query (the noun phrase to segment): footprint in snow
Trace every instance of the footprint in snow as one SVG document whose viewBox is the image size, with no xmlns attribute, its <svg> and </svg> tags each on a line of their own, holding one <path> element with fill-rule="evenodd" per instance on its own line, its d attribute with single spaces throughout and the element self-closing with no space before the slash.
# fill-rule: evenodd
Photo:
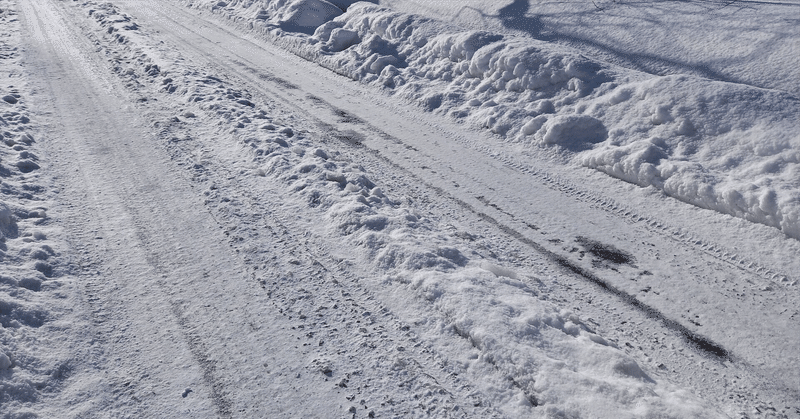
<svg viewBox="0 0 800 419">
<path fill-rule="evenodd" d="M 16 163 L 17 168 L 23 173 L 27 173 L 31 172 L 40 168 L 40 166 L 34 162 L 30 160 L 21 160 Z"/>
</svg>

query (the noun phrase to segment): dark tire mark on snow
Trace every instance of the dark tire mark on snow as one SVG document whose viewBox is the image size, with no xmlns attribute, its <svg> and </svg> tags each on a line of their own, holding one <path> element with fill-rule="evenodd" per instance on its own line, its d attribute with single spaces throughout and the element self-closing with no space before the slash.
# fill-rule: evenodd
<svg viewBox="0 0 800 419">
<path fill-rule="evenodd" d="M 583 246 L 587 251 L 595 256 L 607 261 L 617 264 L 632 264 L 634 260 L 633 256 L 612 246 L 581 236 L 576 238 L 576 242 Z"/>
<path fill-rule="evenodd" d="M 363 124 L 365 121 L 343 110 L 338 108 L 332 107 L 334 114 L 339 118 L 339 122 L 343 123 L 354 124 Z"/>
<path fill-rule="evenodd" d="M 668 318 L 654 308 L 646 304 L 630 294 L 615 287 L 591 272 L 575 264 L 567 258 L 550 251 L 517 231 L 501 223 L 492 217 L 484 213 L 478 212 L 469 204 L 454 197 L 450 197 L 464 208 L 475 213 L 484 220 L 494 225 L 506 233 L 514 237 L 555 262 L 567 270 L 596 285 L 605 291 L 615 295 L 630 306 L 643 313 L 648 317 L 660 321 L 666 328 L 678 333 L 688 341 L 690 345 L 701 352 L 724 361 L 731 361 L 730 353 L 720 345 L 715 343 L 709 339 L 691 331 L 676 321 Z M 589 251 L 599 257 L 607 258 L 612 261 L 618 260 L 618 263 L 628 263 L 633 260 L 619 251 L 603 246 L 596 246 L 595 252 Z M 585 242 L 591 245 L 597 243 L 584 238 Z M 439 189 L 438 192 L 444 194 L 445 192 Z"/>
<path fill-rule="evenodd" d="M 479 211 L 470 204 L 450 194 L 441 188 L 431 184 L 383 156 L 379 151 L 367 148 L 360 143 L 354 146 L 367 150 L 387 164 L 398 170 L 406 173 L 411 177 L 416 178 L 418 182 L 443 197 L 447 197 L 464 209 L 473 213 L 480 218 L 535 250 L 572 273 L 598 286 L 605 291 L 619 298 L 630 306 L 643 313 L 648 317 L 660 321 L 666 328 L 678 333 L 688 341 L 692 347 L 703 353 L 721 360 L 731 361 L 729 352 L 721 346 L 706 338 L 691 331 L 676 321 L 666 317 L 657 310 L 644 303 L 635 297 L 619 289 L 587 270 L 578 266 L 565 257 L 551 251 L 512 228 L 500 222 L 489 215 Z M 633 259 L 616 249 L 603 245 L 596 247 L 597 256 L 604 255 L 612 260 L 619 260 L 629 264 Z M 383 136 L 399 142 L 396 138 L 385 133 L 381 132 Z M 355 145 L 334 136 L 335 139 L 340 139 L 345 144 L 352 146 Z M 591 246 L 592 242 L 585 238 L 585 242 Z"/>
<path fill-rule="evenodd" d="M 561 266 L 598 286 L 604 290 L 618 297 L 631 306 L 644 313 L 650 318 L 660 321 L 665 327 L 678 333 L 688 341 L 691 346 L 706 354 L 720 359 L 726 361 L 731 361 L 729 352 L 721 346 L 706 338 L 691 331 L 676 321 L 663 316 L 659 311 L 644 303 L 628 293 L 617 288 L 588 271 L 576 265 L 567 259 L 551 252 L 544 250 L 547 254 L 550 257 Z"/>
<path fill-rule="evenodd" d="M 339 131 L 335 131 L 332 135 L 335 139 L 339 141 L 347 144 L 353 146 L 359 147 L 363 147 L 363 143 L 364 137 L 362 134 L 356 132 L 350 131 L 343 132 Z"/>
<path fill-rule="evenodd" d="M 665 327 L 678 333 L 688 341 L 691 346 L 706 354 L 722 360 L 731 361 L 729 352 L 721 346 L 706 338 L 691 331 L 676 321 L 666 317 L 657 310 L 624 291 L 620 290 L 591 272 L 577 265 L 568 259 L 549 250 L 515 230 L 501 223 L 489 215 L 476 211 L 471 205 L 456 198 L 450 197 L 464 208 L 473 212 L 486 221 L 547 257 L 567 270 L 596 285 L 619 298 L 630 306 L 643 313 L 648 317 L 661 322 Z M 444 190 L 437 190 L 444 195 Z"/>
<path fill-rule="evenodd" d="M 232 417 L 231 402 L 228 398 L 223 385 L 217 378 L 215 362 L 209 358 L 208 353 L 209 353 L 201 339 L 190 331 L 190 321 L 185 315 L 182 308 L 179 303 L 172 302 L 172 312 L 188 345 L 193 356 L 202 369 L 203 378 L 209 386 L 211 390 L 211 398 L 217 410 L 218 417 L 227 418 Z M 187 393 L 182 396 L 186 397 Z"/>
</svg>

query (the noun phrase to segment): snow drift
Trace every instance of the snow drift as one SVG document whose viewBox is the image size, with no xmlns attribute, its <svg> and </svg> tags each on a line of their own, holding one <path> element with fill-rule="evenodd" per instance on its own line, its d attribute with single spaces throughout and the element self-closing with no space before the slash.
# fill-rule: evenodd
<svg viewBox="0 0 800 419">
<path fill-rule="evenodd" d="M 547 43 L 478 31 L 466 31 L 431 19 L 400 13 L 368 3 L 348 4 L 316 20 L 294 18 L 304 29 L 291 30 L 285 23 L 287 14 L 307 15 L 327 1 L 314 2 L 256 1 L 231 2 L 224 10 L 228 17 L 244 20 L 249 26 L 282 42 L 297 53 L 356 80 L 387 88 L 386 92 L 418 102 L 424 108 L 489 129 L 509 142 L 523 144 L 531 153 L 550 148 L 571 161 L 641 186 L 652 186 L 682 201 L 781 229 L 787 235 L 800 239 L 800 135 L 797 131 L 800 103 L 787 93 L 681 75 L 659 77 L 616 67 Z M 247 19 L 255 8 L 258 19 Z"/>
<path fill-rule="evenodd" d="M 480 31 L 468 31 L 428 18 L 402 13 L 364 2 L 288 1 L 232 1 L 223 7 L 212 1 L 194 2 L 193 6 L 213 9 L 286 46 L 302 56 L 356 80 L 385 88 L 386 94 L 397 95 L 419 103 L 423 108 L 488 129 L 510 143 L 520 143 L 532 154 L 552 150 L 570 162 L 593 168 L 642 187 L 654 187 L 673 197 L 695 205 L 778 228 L 791 237 L 800 239 L 800 135 L 796 126 L 800 118 L 800 101 L 787 93 L 685 75 L 655 76 L 611 65 L 549 43 Z"/>
<path fill-rule="evenodd" d="M 702 417 L 709 413 L 694 396 L 666 382 L 655 382 L 616 343 L 606 340 L 573 312 L 547 300 L 531 282 L 542 284 L 541 280 L 484 262 L 468 253 L 461 240 L 456 240 L 416 210 L 411 201 L 385 192 L 368 171 L 346 153 L 332 148 L 321 148 L 308 132 L 279 122 L 253 102 L 246 92 L 237 91 L 220 78 L 166 65 L 151 75 L 152 64 L 142 62 L 146 77 L 119 68 L 121 76 L 149 84 L 150 88 L 175 97 L 185 106 L 192 106 L 183 117 L 201 120 L 206 127 L 217 127 L 214 137 L 229 135 L 231 121 L 237 121 L 239 151 L 260 167 L 252 174 L 277 183 L 285 191 L 282 205 L 289 213 L 311 207 L 319 216 L 318 229 L 342 242 L 342 248 L 359 250 L 368 264 L 380 275 L 364 279 L 399 303 L 392 308 L 414 318 L 412 306 L 432 307 L 438 315 L 429 317 L 419 330 L 432 342 L 454 334 L 468 341 L 473 349 L 464 367 L 488 381 L 499 371 L 499 381 L 482 383 L 502 410 L 513 415 L 528 415 L 534 407 L 549 416 L 576 415 L 591 408 L 599 416 L 639 416 Z M 577 125 L 584 132 L 581 138 L 590 144 L 606 137 L 605 128 L 594 118 L 566 116 L 545 126 L 554 138 Z M 110 7 L 92 13 L 103 34 L 118 24 L 118 11 Z M 352 42 L 358 32 L 335 27 L 330 31 L 339 46 Z M 476 50 L 482 42 L 491 42 L 493 35 L 471 37 Z M 116 46 L 127 54 L 135 54 L 131 46 Z M 381 57 L 376 57 L 369 66 L 380 67 Z M 117 38 L 106 34 L 106 40 L 113 46 Z M 122 55 L 122 62 L 135 59 L 132 55 Z M 274 28 L 283 31 L 281 22 L 273 22 Z"/>
</svg>

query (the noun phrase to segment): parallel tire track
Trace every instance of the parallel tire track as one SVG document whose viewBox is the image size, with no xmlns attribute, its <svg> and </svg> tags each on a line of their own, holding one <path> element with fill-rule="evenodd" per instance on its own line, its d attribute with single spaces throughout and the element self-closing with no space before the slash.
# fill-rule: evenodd
<svg viewBox="0 0 800 419">
<path fill-rule="evenodd" d="M 512 155 L 480 142 L 470 141 L 459 136 L 453 136 L 452 138 L 464 146 L 492 156 L 507 166 L 537 179 L 540 183 L 577 200 L 592 205 L 632 224 L 643 225 L 646 229 L 692 250 L 702 252 L 716 259 L 751 275 L 759 277 L 766 282 L 783 288 L 795 285 L 800 278 L 767 266 L 744 256 L 721 244 L 697 237 L 691 233 L 650 215 L 644 215 L 633 209 L 608 197 L 583 188 L 561 177 L 534 167 Z M 211 12 L 239 30 L 256 33 L 267 40 L 274 40 L 269 32 L 257 31 L 239 21 L 233 16 L 216 9 Z M 401 140 L 390 136 L 368 122 L 360 121 L 366 129 L 373 133 L 401 144 Z M 315 62 L 299 48 L 289 46 L 288 50 L 298 56 L 315 64 L 323 65 Z M 325 103 L 334 113 L 338 109 Z M 281 80 L 274 76 L 266 76 L 271 79 Z M 326 67 L 335 72 L 336 68 Z M 280 94 L 280 92 L 274 91 L 270 93 Z M 316 98 L 319 105 L 321 99 Z M 247 67 L 242 62 L 238 64 Z M 336 72 L 343 76 L 347 75 Z"/>
<path fill-rule="evenodd" d="M 633 308 L 642 312 L 651 318 L 661 321 L 665 327 L 678 333 L 695 349 L 709 356 L 723 360 L 729 360 L 730 353 L 720 345 L 688 329 L 677 321 L 666 317 L 656 309 L 645 304 L 633 296 L 621 290 L 588 269 L 580 267 L 564 256 L 556 254 L 517 230 L 478 210 L 470 204 L 423 179 L 392 161 L 378 150 L 369 148 L 357 139 L 357 134 L 339 131 L 316 115 L 289 100 L 284 93 L 257 81 L 266 79 L 272 81 L 281 80 L 279 77 L 257 70 L 241 61 L 244 57 L 240 57 L 232 63 L 244 68 L 240 70 L 232 66 L 226 66 L 225 70 L 246 83 L 255 91 L 266 97 L 279 98 L 283 105 L 313 121 L 319 130 L 329 134 L 328 138 L 346 147 L 364 150 L 394 169 L 403 173 L 425 187 L 448 199 L 531 248 L 564 268 L 566 272 L 570 272 L 598 286 L 604 291 L 614 295 Z M 573 197 L 597 204 L 602 204 L 601 208 L 617 216 L 631 220 L 648 220 L 608 199 L 580 189 L 552 175 L 514 162 L 513 167 L 537 178 L 553 189 Z M 377 135 L 398 144 L 404 145 L 402 140 L 383 131 L 379 128 L 359 119 L 356 123 Z M 182 44 L 183 48 L 192 49 L 212 63 L 214 56 L 210 53 L 190 44 Z M 164 16 L 173 24 L 202 37 L 197 31 L 168 16 Z M 487 145 L 481 151 L 494 155 L 503 156 L 505 164 L 512 164 L 509 157 L 494 150 L 490 153 Z M 322 104 L 334 111 L 338 109 L 319 98 L 313 98 L 314 103 Z M 649 220 L 654 225 L 658 225 L 663 233 L 669 230 L 664 224 Z M 464 142 L 468 147 L 475 147 L 474 143 Z"/>
</svg>

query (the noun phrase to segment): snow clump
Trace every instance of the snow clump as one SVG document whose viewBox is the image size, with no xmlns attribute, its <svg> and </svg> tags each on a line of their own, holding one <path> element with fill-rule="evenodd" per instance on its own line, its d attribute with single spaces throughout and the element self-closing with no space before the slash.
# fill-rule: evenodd
<svg viewBox="0 0 800 419">
<path fill-rule="evenodd" d="M 790 237 L 800 238 L 800 142 L 796 121 L 800 120 L 800 100 L 786 93 L 685 75 L 655 76 L 607 64 L 562 46 L 483 31 L 467 30 L 428 18 L 400 12 L 364 2 L 312 0 L 234 1 L 224 9 L 227 17 L 246 18 L 250 27 L 303 56 L 348 77 L 383 88 L 385 92 L 417 103 L 424 108 L 489 130 L 508 142 L 522 144 L 532 154 L 553 150 L 570 164 L 585 165 L 636 185 L 654 187 L 684 202 L 778 228 Z"/>
</svg>

